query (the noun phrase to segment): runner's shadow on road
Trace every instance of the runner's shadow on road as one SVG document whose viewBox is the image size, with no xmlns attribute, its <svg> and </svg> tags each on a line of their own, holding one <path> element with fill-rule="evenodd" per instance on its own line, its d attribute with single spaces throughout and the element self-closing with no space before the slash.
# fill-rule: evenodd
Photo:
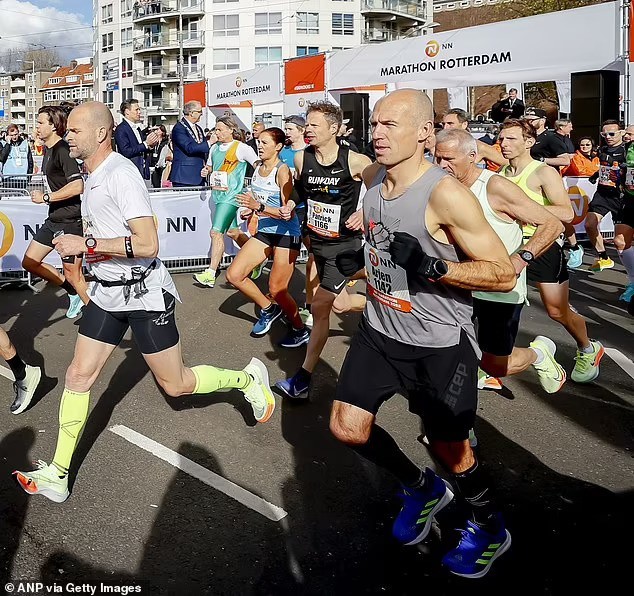
<svg viewBox="0 0 634 596">
<path fill-rule="evenodd" d="M 151 593 L 179 596 L 186 594 L 251 594 L 266 569 L 272 569 L 284 594 L 292 594 L 289 566 L 286 554 L 283 523 L 268 519 L 261 514 L 184 472 L 177 470 L 170 481 L 148 536 L 124 535 L 119 548 L 127 550 L 131 541 L 136 548 L 142 542 L 143 551 L 139 565 L 134 573 L 124 573 L 101 567 L 97 561 L 83 560 L 71 553 L 59 551 L 51 555 L 40 568 L 43 582 L 59 582 L 106 581 L 129 584 L 140 581 L 147 582 Z M 224 471 L 217 458 L 202 446 L 184 442 L 178 449 L 179 454 L 222 476 Z M 256 493 L 252 487 L 244 486 L 249 492 Z"/>
<path fill-rule="evenodd" d="M 215 392 L 207 394 L 195 394 L 174 398 L 167 395 L 157 383 L 157 388 L 161 393 L 172 410 L 177 411 L 198 408 L 204 408 L 223 403 L 233 406 L 235 410 L 239 412 L 247 426 L 256 426 L 257 422 L 254 417 L 252 408 L 244 398 L 242 393 L 238 390 L 232 390 L 225 392 Z"/>
<path fill-rule="evenodd" d="M 28 506 L 29 497 L 10 476 L 14 470 L 31 470 L 32 464 L 25 455 L 31 450 L 35 440 L 35 434 L 32 428 L 22 428 L 8 433 L 0 442 L 0 494 L 0 585 L 4 586 L 12 577 L 13 562 L 22 540 L 22 533 Z"/>
</svg>

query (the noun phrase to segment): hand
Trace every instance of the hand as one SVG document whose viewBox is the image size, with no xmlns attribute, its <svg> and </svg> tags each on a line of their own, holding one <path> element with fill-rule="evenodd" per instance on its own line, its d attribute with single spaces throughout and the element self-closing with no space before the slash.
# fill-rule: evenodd
<svg viewBox="0 0 634 596">
<path fill-rule="evenodd" d="M 65 234 L 60 236 L 53 238 L 53 244 L 60 257 L 78 256 L 86 251 L 85 237 Z"/>
<path fill-rule="evenodd" d="M 156 145 L 160 142 L 160 137 L 159 133 L 156 132 L 152 132 L 147 136 L 145 141 L 148 146 L 152 147 Z"/>
<path fill-rule="evenodd" d="M 598 180 L 599 176 L 599 172 L 597 171 L 588 178 L 588 181 L 593 184 L 595 184 Z"/>
<path fill-rule="evenodd" d="M 36 204 L 40 204 L 44 203 L 43 197 L 44 195 L 45 194 L 41 191 L 37 190 L 33 190 L 31 193 L 31 198 L 32 202 Z"/>
<path fill-rule="evenodd" d="M 292 217 L 294 209 L 294 205 L 291 200 L 291 205 L 287 204 L 280 208 L 279 211 L 282 220 L 287 221 L 289 221 Z"/>
<path fill-rule="evenodd" d="M 203 166 L 203 167 L 200 174 L 202 178 L 207 178 L 211 172 L 211 168 L 210 168 L 207 166 Z"/>
<path fill-rule="evenodd" d="M 355 251 L 351 249 L 343 251 L 337 254 L 335 258 L 337 269 L 346 277 L 351 277 L 366 266 L 363 247 Z"/>
<path fill-rule="evenodd" d="M 348 219 L 345 224 L 348 229 L 355 231 L 362 230 L 363 228 L 363 210 L 359 208 L 359 210 L 352 214 Z"/>
<path fill-rule="evenodd" d="M 239 213 L 240 218 L 241 220 L 245 220 L 249 219 L 254 212 L 250 209 L 241 209 Z"/>
<path fill-rule="evenodd" d="M 529 264 L 516 254 L 513 254 L 510 258 L 511 262 L 515 268 L 516 276 L 519 277 L 521 273 Z"/>
<path fill-rule="evenodd" d="M 241 207 L 252 210 L 257 210 L 260 204 L 253 196 L 250 192 L 246 193 L 238 194 L 237 197 L 238 203 Z"/>
<path fill-rule="evenodd" d="M 393 262 L 403 268 L 410 275 L 419 275 L 427 279 L 434 280 L 440 277 L 435 269 L 435 265 L 440 259 L 427 255 L 416 238 L 408 233 L 404 232 L 395 232 L 389 246 L 389 251 Z"/>
</svg>

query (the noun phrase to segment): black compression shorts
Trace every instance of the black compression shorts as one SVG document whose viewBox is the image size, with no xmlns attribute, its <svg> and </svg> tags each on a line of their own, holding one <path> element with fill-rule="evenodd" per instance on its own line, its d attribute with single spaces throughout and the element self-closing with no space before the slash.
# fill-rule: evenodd
<svg viewBox="0 0 634 596">
<path fill-rule="evenodd" d="M 313 254 L 321 287 L 335 294 L 339 294 L 349 280 L 337 268 L 335 259 L 338 253 L 348 250 L 358 250 L 361 246 L 361 238 L 350 238 L 338 241 L 324 241 L 311 238 L 310 247 L 310 253 Z"/>
</svg>

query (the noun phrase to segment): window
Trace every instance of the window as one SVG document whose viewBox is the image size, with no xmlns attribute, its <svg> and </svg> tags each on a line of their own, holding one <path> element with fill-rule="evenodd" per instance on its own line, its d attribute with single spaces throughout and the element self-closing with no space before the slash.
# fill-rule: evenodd
<svg viewBox="0 0 634 596">
<path fill-rule="evenodd" d="M 132 11 L 133 5 L 135 0 L 121 0 L 121 17 L 124 18 L 129 17 L 132 15 Z"/>
<path fill-rule="evenodd" d="M 332 35 L 354 35 L 354 15 L 349 13 L 332 13 Z"/>
<path fill-rule="evenodd" d="M 129 87 L 131 88 L 126 88 L 122 89 L 122 101 L 129 100 L 133 99 L 133 88 Z"/>
<path fill-rule="evenodd" d="M 201 0 L 181 0 L 181 9 L 197 7 L 200 3 L 201 5 Z"/>
<path fill-rule="evenodd" d="M 201 23 L 199 19 L 196 18 L 192 19 L 183 19 L 183 37 L 184 41 L 192 40 L 198 40 L 203 35 L 199 32 Z"/>
<path fill-rule="evenodd" d="M 28 89 L 28 93 L 29 95 L 33 95 L 37 92 L 37 88 L 34 86 L 29 86 Z"/>
<path fill-rule="evenodd" d="M 213 32 L 214 36 L 237 36 L 239 33 L 239 15 L 215 15 L 213 18 Z"/>
<path fill-rule="evenodd" d="M 110 33 L 104 34 L 102 36 L 102 52 L 106 52 L 114 50 L 113 49 L 113 34 L 111 31 Z"/>
<path fill-rule="evenodd" d="M 9 95 L 9 90 L 7 89 L 0 89 L 0 98 L 8 97 Z"/>
<path fill-rule="evenodd" d="M 133 65 L 132 67 L 133 60 L 130 56 L 129 58 L 123 58 L 122 61 L 122 66 L 121 70 L 122 74 L 122 78 L 129 77 L 131 77 L 133 73 Z"/>
<path fill-rule="evenodd" d="M 108 64 L 109 63 L 105 62 L 103 63 L 102 64 L 102 70 L 101 68 L 102 76 L 102 80 L 107 80 L 106 77 L 109 71 Z"/>
<path fill-rule="evenodd" d="M 239 69 L 239 48 L 231 48 L 227 49 L 213 49 L 213 70 L 226 70 Z"/>
<path fill-rule="evenodd" d="M 0 85 L 5 86 L 9 85 L 9 77 L 3 76 L 4 77 L 0 77 Z"/>
<path fill-rule="evenodd" d="M 49 79 L 48 83 L 53 85 L 58 84 L 61 82 L 61 77 L 55 77 Z"/>
<path fill-rule="evenodd" d="M 238 0 L 213 0 L 213 3 L 225 3 L 238 2 Z"/>
<path fill-rule="evenodd" d="M 282 47 L 255 47 L 255 67 L 265 66 L 282 62 Z"/>
<path fill-rule="evenodd" d="M 300 57 L 302 56 L 318 54 L 320 49 L 316 46 L 298 46 L 296 49 L 296 56 Z"/>
<path fill-rule="evenodd" d="M 114 92 L 112 91 L 103 91 L 103 103 L 109 108 L 114 108 Z"/>
<path fill-rule="evenodd" d="M 32 99 L 27 99 L 27 107 L 32 108 L 36 107 L 36 100 L 31 98 Z"/>
<path fill-rule="evenodd" d="M 88 73 L 83 76 L 84 83 L 85 82 L 90 82 L 94 81 L 94 74 L 92 73 Z"/>
<path fill-rule="evenodd" d="M 103 24 L 112 23 L 113 21 L 113 4 L 110 4 L 102 6 L 102 22 Z"/>
<path fill-rule="evenodd" d="M 199 54 L 185 54 L 183 62 L 183 69 L 184 75 L 194 74 L 199 71 Z"/>
<path fill-rule="evenodd" d="M 75 83 L 79 81 L 79 77 L 78 75 L 74 75 L 72 76 L 67 76 L 66 78 L 66 82 L 69 83 Z"/>
<path fill-rule="evenodd" d="M 319 34 L 319 13 L 307 12 L 298 12 L 296 15 L 297 19 L 297 23 L 296 27 L 297 33 L 312 34 Z"/>
<path fill-rule="evenodd" d="M 121 47 L 128 47 L 132 45 L 133 35 L 133 27 L 127 27 L 121 30 Z"/>
<path fill-rule="evenodd" d="M 282 12 L 275 12 L 271 13 L 255 13 L 255 35 L 277 34 L 281 34 L 281 26 Z"/>
</svg>

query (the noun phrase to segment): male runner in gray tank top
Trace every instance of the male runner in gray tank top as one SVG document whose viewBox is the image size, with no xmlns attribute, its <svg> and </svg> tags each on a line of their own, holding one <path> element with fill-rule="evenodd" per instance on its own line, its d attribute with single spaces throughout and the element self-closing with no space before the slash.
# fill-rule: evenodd
<svg viewBox="0 0 634 596">
<path fill-rule="evenodd" d="M 374 421 L 381 404 L 406 388 L 411 411 L 421 416 L 433 456 L 443 465 L 453 485 L 465 500 L 470 515 L 459 543 L 443 559 L 443 564 L 453 573 L 467 577 L 482 577 L 495 559 L 509 548 L 511 539 L 492 496 L 488 481 L 467 440 L 477 409 L 477 370 L 479 356 L 472 319 L 471 290 L 508 292 L 515 286 L 516 275 L 504 245 L 487 222 L 475 196 L 460 183 L 423 158 L 425 142 L 433 130 L 431 101 L 423 92 L 403 88 L 377 101 L 371 120 L 377 163 L 365 169 L 363 178 L 368 189 L 363 205 L 366 242 L 364 253 L 348 251 L 337 256 L 337 265 L 346 277 L 366 265 L 368 285 L 366 311 L 342 367 L 330 423 L 333 434 L 364 457 L 392 472 L 403 485 L 403 507 L 392 528 L 396 538 L 406 544 L 417 544 L 428 535 L 434 516 L 453 499 L 453 489 L 430 469 L 422 470 L 399 449 L 393 438 Z"/>
</svg>

